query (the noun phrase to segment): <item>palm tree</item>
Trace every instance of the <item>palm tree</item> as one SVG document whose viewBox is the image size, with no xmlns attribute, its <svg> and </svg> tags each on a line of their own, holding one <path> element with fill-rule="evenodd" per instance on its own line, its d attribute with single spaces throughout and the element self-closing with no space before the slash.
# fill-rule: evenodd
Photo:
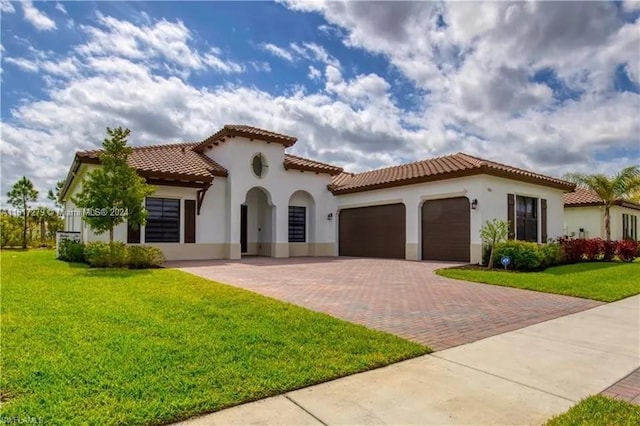
<svg viewBox="0 0 640 426">
<path fill-rule="evenodd" d="M 583 174 L 575 173 L 566 175 L 566 179 L 574 182 L 583 187 L 588 188 L 595 192 L 603 201 L 604 207 L 604 222 L 607 242 L 611 240 L 610 221 L 610 207 L 615 204 L 617 200 L 630 198 L 634 192 L 640 190 L 640 166 L 629 166 L 620 171 L 619 173 L 612 177 L 601 174 Z"/>
<path fill-rule="evenodd" d="M 29 213 L 29 203 L 37 201 L 38 192 L 34 187 L 32 182 L 27 177 L 23 177 L 14 184 L 11 190 L 7 194 L 9 203 L 18 209 L 21 209 L 24 217 L 23 224 L 22 248 L 27 249 L 27 237 Z"/>
</svg>

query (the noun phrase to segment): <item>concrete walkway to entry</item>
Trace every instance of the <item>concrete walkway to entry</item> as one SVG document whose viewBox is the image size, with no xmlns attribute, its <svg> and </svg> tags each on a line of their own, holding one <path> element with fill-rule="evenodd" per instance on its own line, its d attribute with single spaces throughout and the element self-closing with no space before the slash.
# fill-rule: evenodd
<svg viewBox="0 0 640 426">
<path fill-rule="evenodd" d="M 272 424 L 497 424 L 542 424 L 550 417 L 565 411 L 581 398 L 601 392 L 640 366 L 640 295 L 623 300 L 425 356 L 259 401 L 186 421 L 183 425 Z"/>
</svg>

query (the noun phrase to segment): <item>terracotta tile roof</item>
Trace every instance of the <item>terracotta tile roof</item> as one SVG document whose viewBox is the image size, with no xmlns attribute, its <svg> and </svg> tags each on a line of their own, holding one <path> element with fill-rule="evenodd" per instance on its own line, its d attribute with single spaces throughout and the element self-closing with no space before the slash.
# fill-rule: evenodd
<svg viewBox="0 0 640 426">
<path fill-rule="evenodd" d="M 198 144 L 193 150 L 200 152 L 204 151 L 207 147 L 225 140 L 226 138 L 241 137 L 263 140 L 269 142 L 279 143 L 287 147 L 294 145 L 298 138 L 251 126 L 234 124 L 227 124 L 221 129 Z"/>
<path fill-rule="evenodd" d="M 602 205 L 603 203 L 602 198 L 593 191 L 587 188 L 583 188 L 577 187 L 573 192 L 565 193 L 564 196 L 564 205 Z"/>
<path fill-rule="evenodd" d="M 429 159 L 407 164 L 395 166 L 354 174 L 343 173 L 334 177 L 330 189 L 336 195 L 412 184 L 479 174 L 486 174 L 548 186 L 571 191 L 576 185 L 559 179 L 538 174 L 522 169 L 483 159 L 462 153 L 456 154 Z"/>
<path fill-rule="evenodd" d="M 285 153 L 284 164 L 285 169 L 293 169 L 305 171 L 310 171 L 320 173 L 327 173 L 334 176 L 343 172 L 342 168 L 325 163 Z"/>
<path fill-rule="evenodd" d="M 575 207 L 602 206 L 604 203 L 601 197 L 591 189 L 581 187 L 577 187 L 573 192 L 565 193 L 564 196 L 564 206 Z M 633 209 L 640 210 L 640 204 L 635 203 L 621 198 L 616 201 L 615 204 L 621 206 Z"/>
<path fill-rule="evenodd" d="M 214 176 L 228 176 L 228 171 L 223 167 L 205 155 L 192 150 L 199 143 L 177 143 L 179 144 L 158 145 L 139 147 L 133 147 L 133 151 L 127 162 L 147 177 L 169 177 L 182 178 L 189 180 L 211 181 Z M 99 163 L 98 155 L 101 150 L 92 150 L 90 151 L 80 151 L 76 155 L 81 162 Z"/>
</svg>

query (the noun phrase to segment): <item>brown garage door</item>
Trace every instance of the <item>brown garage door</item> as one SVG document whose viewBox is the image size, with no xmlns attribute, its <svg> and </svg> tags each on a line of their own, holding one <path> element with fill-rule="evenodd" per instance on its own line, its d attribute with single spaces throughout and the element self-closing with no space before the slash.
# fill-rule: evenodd
<svg viewBox="0 0 640 426">
<path fill-rule="evenodd" d="M 427 201 L 423 204 L 422 211 L 422 259 L 427 260 L 460 261 L 469 263 L 470 257 L 470 206 L 469 201 L 466 197 Z"/>
<path fill-rule="evenodd" d="M 344 256 L 350 256 L 405 259 L 405 229 L 406 217 L 404 204 L 385 205 L 341 210 L 339 216 L 339 255 Z"/>
</svg>

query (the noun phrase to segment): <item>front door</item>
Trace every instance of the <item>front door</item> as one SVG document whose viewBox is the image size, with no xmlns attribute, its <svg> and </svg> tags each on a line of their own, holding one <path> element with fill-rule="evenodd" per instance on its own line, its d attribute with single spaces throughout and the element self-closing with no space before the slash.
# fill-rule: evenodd
<svg viewBox="0 0 640 426">
<path fill-rule="evenodd" d="M 241 205 L 241 233 L 240 237 L 241 241 L 241 253 L 247 253 L 247 227 L 248 211 L 246 205 Z"/>
</svg>

